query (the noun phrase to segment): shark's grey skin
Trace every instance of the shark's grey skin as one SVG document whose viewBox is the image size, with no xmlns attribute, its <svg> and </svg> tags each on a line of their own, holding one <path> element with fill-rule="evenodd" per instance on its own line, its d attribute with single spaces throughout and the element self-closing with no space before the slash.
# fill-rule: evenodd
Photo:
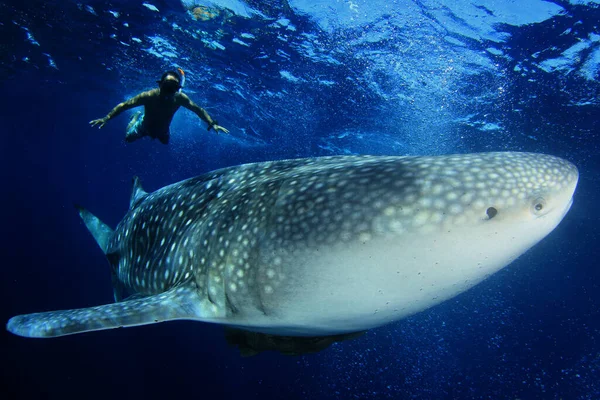
<svg viewBox="0 0 600 400">
<path fill-rule="evenodd" d="M 423 157 L 342 156 L 257 163 L 226 168 L 168 186 L 147 195 L 136 180 L 129 211 L 114 232 L 83 208 L 79 213 L 110 261 L 117 303 L 90 308 L 23 315 L 12 318 L 6 327 L 14 334 L 30 337 L 49 337 L 178 319 L 185 319 L 224 324 L 237 329 L 284 336 L 331 336 L 367 330 L 425 310 L 464 291 L 505 266 L 550 233 L 569 210 L 578 179 L 577 167 L 561 158 L 539 154 L 506 152 Z"/>
</svg>

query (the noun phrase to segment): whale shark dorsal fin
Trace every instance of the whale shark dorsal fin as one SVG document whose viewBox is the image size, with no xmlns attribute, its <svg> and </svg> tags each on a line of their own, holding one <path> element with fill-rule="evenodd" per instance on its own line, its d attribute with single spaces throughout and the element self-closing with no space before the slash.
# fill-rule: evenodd
<svg viewBox="0 0 600 400">
<path fill-rule="evenodd" d="M 81 218 L 101 249 L 106 255 L 107 251 L 109 242 L 112 237 L 114 233 L 113 229 L 111 228 L 99 219 L 84 208 L 78 205 L 75 205 L 78 211 Z"/>
<path fill-rule="evenodd" d="M 11 318 L 7 324 L 7 329 L 14 334 L 25 337 L 38 338 L 45 338 L 62 336 L 85 332 L 143 325 L 181 319 L 196 320 L 214 323 L 223 323 L 226 317 L 225 309 L 217 307 L 208 301 L 201 298 L 195 285 L 188 283 L 160 294 L 144 297 L 135 297 L 131 300 L 88 308 L 47 312 L 21 315 Z"/>
<path fill-rule="evenodd" d="M 149 194 L 143 189 L 139 177 L 134 176 L 132 180 L 132 192 L 130 200 L 130 209 L 132 209 Z"/>
</svg>

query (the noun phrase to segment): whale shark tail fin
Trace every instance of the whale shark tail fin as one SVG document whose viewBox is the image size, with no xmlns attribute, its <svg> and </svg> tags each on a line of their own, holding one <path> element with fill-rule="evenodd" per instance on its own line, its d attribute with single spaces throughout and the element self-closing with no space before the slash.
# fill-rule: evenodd
<svg viewBox="0 0 600 400">
<path fill-rule="evenodd" d="M 209 301 L 201 299 L 195 286 L 189 283 L 174 288 L 163 293 L 145 297 L 137 297 L 130 300 L 88 308 L 45 312 L 15 316 L 8 321 L 6 328 L 12 333 L 20 336 L 34 338 L 45 338 L 69 335 L 86 332 L 150 324 L 173 320 L 196 320 L 215 323 L 223 323 L 226 318 L 225 310 L 214 307 Z"/>
<path fill-rule="evenodd" d="M 81 218 L 103 252 L 107 254 L 109 242 L 112 237 L 114 233 L 113 229 L 104 223 L 98 218 L 92 214 L 84 208 L 78 205 L 75 205 L 78 211 Z"/>
<path fill-rule="evenodd" d="M 144 190 L 141 184 L 140 177 L 134 176 L 132 180 L 132 191 L 130 199 L 130 209 L 135 208 L 143 199 L 147 197 L 148 193 Z"/>
</svg>

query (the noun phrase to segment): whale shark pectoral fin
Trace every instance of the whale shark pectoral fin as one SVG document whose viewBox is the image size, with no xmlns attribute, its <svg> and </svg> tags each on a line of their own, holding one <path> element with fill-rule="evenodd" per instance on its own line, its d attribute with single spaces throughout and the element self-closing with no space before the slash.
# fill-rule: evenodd
<svg viewBox="0 0 600 400">
<path fill-rule="evenodd" d="M 38 313 L 15 316 L 8 321 L 7 330 L 14 334 L 25 337 L 38 338 L 55 337 L 85 332 L 158 323 L 171 320 L 184 319 L 196 320 L 215 323 L 222 322 L 225 317 L 225 310 L 216 307 L 200 297 L 194 284 L 190 283 L 169 290 L 164 293 L 111 304 L 87 308 Z"/>
</svg>

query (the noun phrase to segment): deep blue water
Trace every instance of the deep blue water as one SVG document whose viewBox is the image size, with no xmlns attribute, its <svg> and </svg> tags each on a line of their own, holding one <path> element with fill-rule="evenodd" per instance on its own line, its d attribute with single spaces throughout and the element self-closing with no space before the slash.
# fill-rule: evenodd
<svg viewBox="0 0 600 400">
<path fill-rule="evenodd" d="M 352 399 L 600 399 L 600 269 L 598 265 L 600 182 L 600 4 L 596 1 L 368 1 L 364 0 L 212 1 L 37 1 L 0 2 L 0 98 L 2 213 L 1 321 L 21 313 L 97 305 L 113 301 L 107 263 L 72 206 L 79 202 L 114 227 L 127 210 L 132 175 L 139 175 L 148 191 L 223 166 L 253 161 L 337 154 L 437 154 L 508 150 L 545 152 L 569 159 L 579 167 L 581 176 L 573 207 L 555 231 L 517 261 L 473 289 L 437 307 L 312 356 L 288 357 L 270 353 L 244 359 L 225 343 L 221 327 L 191 322 L 177 322 L 42 340 L 28 340 L 2 332 L 2 398 L 135 398 Z M 181 66 L 187 75 L 186 92 L 232 133 L 215 136 L 189 111 L 179 110 L 172 125 L 171 145 L 145 139 L 128 145 L 123 140 L 128 114 L 117 117 L 101 130 L 88 128 L 88 121 L 102 116 L 123 99 L 151 87 L 165 70 Z M 196 20 L 189 10 L 202 5 L 213 18 Z"/>
</svg>

